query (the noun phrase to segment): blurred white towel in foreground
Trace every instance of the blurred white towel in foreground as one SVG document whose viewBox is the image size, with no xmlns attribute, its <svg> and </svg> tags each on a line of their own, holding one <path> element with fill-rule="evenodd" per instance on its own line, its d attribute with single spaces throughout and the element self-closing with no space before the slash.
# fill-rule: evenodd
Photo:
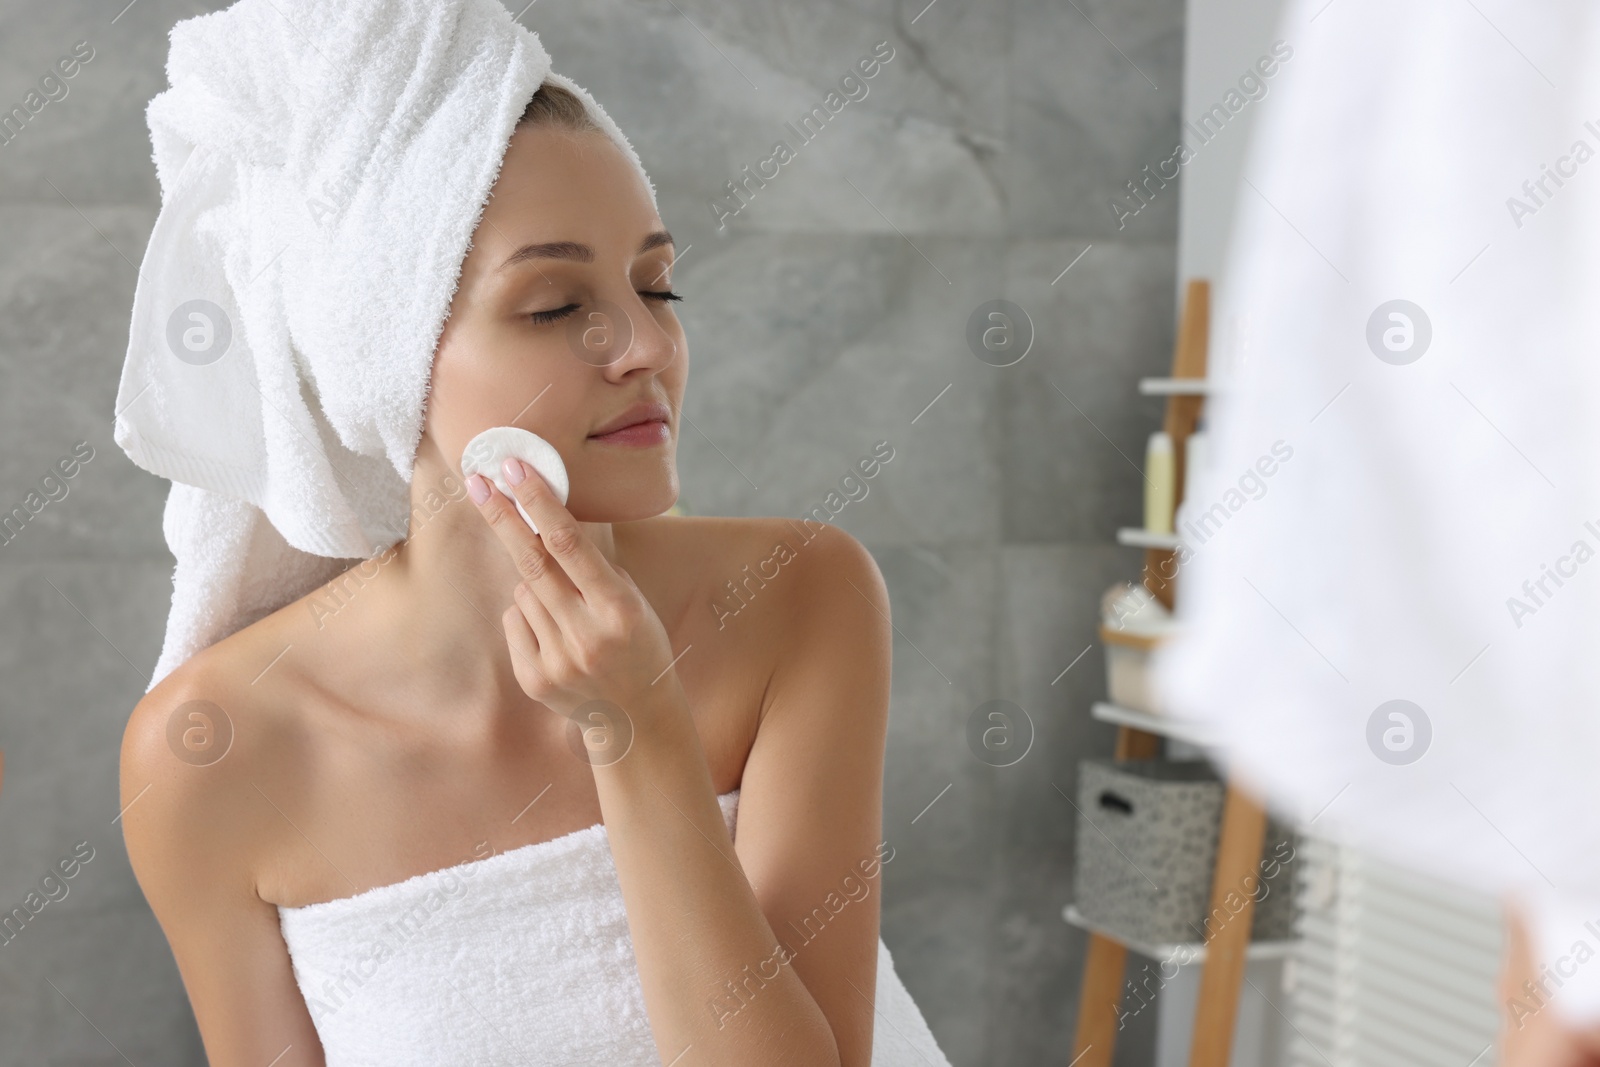
<svg viewBox="0 0 1600 1067">
<path fill-rule="evenodd" d="M 1600 93 L 1600 13 L 1588 3 L 1291 0 L 1278 34 L 1296 50 L 1261 110 L 1242 189 L 1230 264 L 1216 298 L 1214 363 L 1231 367 L 1232 397 L 1214 408 L 1212 458 L 1190 498 L 1211 519 L 1190 541 L 1179 607 L 1191 634 L 1162 660 L 1160 682 L 1180 712 L 1208 721 L 1225 740 L 1232 768 L 1282 809 L 1390 858 L 1493 892 L 1524 892 L 1548 960 L 1600 940 L 1600 472 Z M 1554 1000 L 1569 1019 L 1600 1020 L 1600 960 L 1578 965 Z M 1293 453 L 1266 478 L 1247 473 L 1280 442 Z"/>
</svg>

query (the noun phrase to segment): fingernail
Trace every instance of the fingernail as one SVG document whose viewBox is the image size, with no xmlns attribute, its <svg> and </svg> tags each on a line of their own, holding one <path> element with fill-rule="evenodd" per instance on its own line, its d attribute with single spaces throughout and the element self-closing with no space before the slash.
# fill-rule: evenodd
<svg viewBox="0 0 1600 1067">
<path fill-rule="evenodd" d="M 524 471 L 521 463 L 516 457 L 507 457 L 503 462 L 503 467 L 508 483 L 513 486 L 519 485 L 524 479 Z"/>
<path fill-rule="evenodd" d="M 486 502 L 490 494 L 489 482 L 481 475 L 475 473 L 467 479 L 467 486 L 469 494 L 474 503 L 480 505 Z"/>
</svg>

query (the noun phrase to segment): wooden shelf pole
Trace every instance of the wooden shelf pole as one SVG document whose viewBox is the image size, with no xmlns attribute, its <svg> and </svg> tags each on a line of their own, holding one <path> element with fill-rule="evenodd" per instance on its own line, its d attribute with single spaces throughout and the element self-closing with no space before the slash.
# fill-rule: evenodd
<svg viewBox="0 0 1600 1067">
<path fill-rule="evenodd" d="M 1084 966 L 1072 1060 L 1073 1067 L 1111 1067 L 1118 1025 L 1127 950 L 1122 944 L 1099 933 L 1090 933 Z"/>
<path fill-rule="evenodd" d="M 1252 935 L 1254 905 L 1251 876 L 1257 876 L 1265 829 L 1265 811 L 1257 801 L 1230 784 L 1227 789 L 1218 843 L 1211 896 L 1212 915 L 1231 916 L 1225 922 L 1208 923 L 1206 933 L 1207 952 L 1202 969 L 1189 1062 L 1190 1067 L 1228 1067 L 1246 964 L 1246 954 Z M 1238 913 L 1230 913 L 1225 903 L 1230 894 L 1244 898 Z"/>
</svg>

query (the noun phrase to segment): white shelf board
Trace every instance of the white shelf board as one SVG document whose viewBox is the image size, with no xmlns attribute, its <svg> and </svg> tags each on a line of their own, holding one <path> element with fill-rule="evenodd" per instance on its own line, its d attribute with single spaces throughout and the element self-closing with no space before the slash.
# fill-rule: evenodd
<svg viewBox="0 0 1600 1067">
<path fill-rule="evenodd" d="M 1140 528 L 1122 528 L 1117 531 L 1117 540 L 1119 544 L 1150 549 L 1163 549 L 1175 551 L 1180 547 L 1181 539 L 1176 533 L 1159 533 Z"/>
<path fill-rule="evenodd" d="M 1141 379 L 1139 383 L 1139 392 L 1144 395 L 1209 395 L 1220 391 L 1215 384 L 1207 379 L 1199 378 L 1149 378 Z"/>
<path fill-rule="evenodd" d="M 1068 923 L 1117 941 L 1138 954 L 1154 959 L 1165 960 L 1174 958 L 1181 950 L 1190 962 L 1200 962 L 1206 958 L 1206 945 L 1202 942 L 1157 944 L 1128 939 L 1107 928 L 1091 922 L 1084 918 L 1073 904 L 1067 904 L 1063 910 L 1063 917 Z M 1293 940 L 1251 940 L 1245 955 L 1250 959 L 1283 958 L 1291 952 L 1294 944 Z"/>
<path fill-rule="evenodd" d="M 1214 743 L 1210 734 L 1201 726 L 1190 721 L 1155 715 L 1107 702 L 1096 702 L 1092 707 L 1092 716 L 1097 719 L 1202 746 Z"/>
</svg>

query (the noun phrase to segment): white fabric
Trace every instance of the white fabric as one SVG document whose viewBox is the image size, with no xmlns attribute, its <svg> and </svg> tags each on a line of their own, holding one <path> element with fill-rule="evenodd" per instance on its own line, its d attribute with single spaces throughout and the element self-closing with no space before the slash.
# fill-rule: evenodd
<svg viewBox="0 0 1600 1067">
<path fill-rule="evenodd" d="M 278 912 L 299 988 L 312 1014 L 329 1067 L 429 1067 L 513 1063 L 534 1067 L 603 1063 L 609 1067 L 658 1067 L 621 891 L 604 826 L 599 824 L 569 835 L 425 874 L 349 897 Z M 950 1067 L 893 966 L 892 957 L 879 938 L 872 1067 Z M 738 789 L 718 798 L 726 822 L 736 838 Z M 805 945 L 790 937 L 791 948 L 803 954 Z"/>
<path fill-rule="evenodd" d="M 539 85 L 546 80 L 573 91 L 637 169 L 653 199 L 654 189 L 626 138 L 588 93 L 552 70 L 542 43 L 494 0 L 241 0 L 225 10 L 180 21 L 171 32 L 167 89 L 151 99 L 146 112 L 163 202 L 140 271 L 115 415 L 115 440 L 139 466 L 173 480 L 163 527 L 177 562 L 166 637 L 151 686 L 193 653 L 307 592 L 351 563 L 388 548 L 407 534 L 410 484 L 435 349 L 465 257 L 516 122 Z"/>
<path fill-rule="evenodd" d="M 1582 922 L 1600 919 L 1600 658 L 1594 651 L 1600 601 L 1600 361 L 1596 354 L 1600 234 L 1600 9 L 1578 2 L 1292 0 L 1277 35 L 1295 48 L 1262 108 L 1240 196 L 1233 251 L 1214 313 L 1213 354 L 1236 391 L 1213 407 L 1212 457 L 1195 490 L 1201 508 L 1222 505 L 1205 540 L 1191 536 L 1177 602 L 1190 636 L 1159 661 L 1161 687 L 1176 709 L 1219 732 L 1234 770 L 1268 793 L 1275 806 L 1368 849 L 1487 891 L 1537 895 L 1537 937 L 1551 960 L 1600 941 Z M 1382 761 L 1367 741 L 1368 721 L 1379 705 L 1400 698 L 1422 707 L 1433 731 L 1425 756 L 1405 766 Z M 1366 341 L 1369 316 L 1393 298 L 1417 303 L 1431 321 L 1432 343 L 1414 363 L 1380 360 Z M 1600 1020 L 1600 961 L 1568 963 L 1555 1005 L 1574 1019 Z M 1255 481 L 1245 475 L 1280 440 L 1293 454 Z M 1546 165 L 1566 172 L 1535 199 L 1524 188 Z M 1567 573 L 1530 597 L 1547 564 Z"/>
<path fill-rule="evenodd" d="M 531 432 L 516 426 L 495 426 L 482 431 L 465 445 L 459 465 L 465 479 L 477 474 L 488 479 L 498 491 L 512 499 L 520 515 L 534 533 L 538 533 L 537 525 L 516 496 L 504 473 L 504 460 L 514 457 L 530 465 L 547 483 L 558 501 L 565 505 L 569 496 L 569 475 L 558 451 L 546 440 Z"/>
</svg>

